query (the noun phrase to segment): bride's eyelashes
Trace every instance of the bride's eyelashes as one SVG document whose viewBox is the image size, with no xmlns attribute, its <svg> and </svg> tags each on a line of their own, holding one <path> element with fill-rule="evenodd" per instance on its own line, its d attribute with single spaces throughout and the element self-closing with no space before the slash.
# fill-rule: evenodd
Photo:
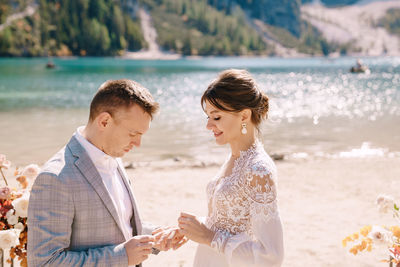
<svg viewBox="0 0 400 267">
<path fill-rule="evenodd" d="M 211 118 L 216 121 L 220 120 L 221 117 L 214 117 L 216 118 Z M 207 115 L 207 120 L 210 119 L 209 115 L 208 117 Z"/>
</svg>

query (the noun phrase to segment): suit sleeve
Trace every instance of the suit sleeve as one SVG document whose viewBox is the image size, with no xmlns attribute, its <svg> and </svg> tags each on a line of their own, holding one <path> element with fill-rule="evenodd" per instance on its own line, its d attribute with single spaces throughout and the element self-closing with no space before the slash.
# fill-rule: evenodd
<svg viewBox="0 0 400 267">
<path fill-rule="evenodd" d="M 72 195 L 69 191 L 69 187 L 58 178 L 55 174 L 47 173 L 41 173 L 37 178 L 31 191 L 28 212 L 28 266 L 122 266 L 128 266 L 128 258 L 123 244 L 113 245 L 90 249 L 82 251 L 69 251 L 74 215 L 74 205 Z"/>
</svg>

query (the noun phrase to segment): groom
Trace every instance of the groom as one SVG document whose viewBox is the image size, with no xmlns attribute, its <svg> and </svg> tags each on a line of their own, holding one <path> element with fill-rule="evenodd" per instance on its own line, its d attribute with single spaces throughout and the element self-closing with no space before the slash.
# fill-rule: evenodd
<svg viewBox="0 0 400 267">
<path fill-rule="evenodd" d="M 145 87 L 131 80 L 114 80 L 103 83 L 91 102 L 89 120 L 86 126 L 79 127 L 66 146 L 49 160 L 36 180 L 31 191 L 28 214 L 28 266 L 140 266 L 150 253 L 168 249 L 173 245 L 182 244 L 183 236 L 178 236 L 171 244 L 170 240 L 167 247 L 157 242 L 151 234 L 154 228 L 144 225 L 141 221 L 133 192 L 130 187 L 130 182 L 120 159 L 125 154 L 134 148 L 140 146 L 142 136 L 149 129 L 152 118 L 159 106 Z"/>
</svg>

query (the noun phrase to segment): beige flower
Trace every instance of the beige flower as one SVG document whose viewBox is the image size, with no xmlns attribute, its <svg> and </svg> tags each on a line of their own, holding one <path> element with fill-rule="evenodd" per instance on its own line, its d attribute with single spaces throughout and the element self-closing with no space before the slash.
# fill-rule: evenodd
<svg viewBox="0 0 400 267">
<path fill-rule="evenodd" d="M 24 176 L 31 180 L 35 179 L 39 173 L 40 172 L 40 168 L 39 167 L 37 164 L 30 164 L 23 169 L 22 174 Z"/>
<path fill-rule="evenodd" d="M 394 207 L 394 200 L 391 196 L 385 195 L 379 195 L 376 200 L 376 203 L 378 207 L 380 213 L 388 213 L 389 211 L 393 211 Z"/>
<path fill-rule="evenodd" d="M 0 199 L 3 200 L 9 199 L 11 196 L 11 190 L 10 188 L 6 186 L 7 187 L 4 187 L 0 188 Z"/>
<path fill-rule="evenodd" d="M 0 248 L 5 249 L 9 249 L 18 245 L 19 243 L 19 238 L 20 230 L 16 229 L 11 229 L 7 230 L 0 230 Z"/>
<path fill-rule="evenodd" d="M 28 209 L 29 197 L 29 193 L 26 193 L 19 198 L 18 198 L 12 201 L 12 204 L 16 212 L 15 215 L 19 217 L 26 218 L 28 214 Z"/>
<path fill-rule="evenodd" d="M 391 245 L 393 242 L 393 233 L 390 231 L 382 227 L 378 226 L 373 226 L 368 236 L 375 244 L 380 245 Z"/>
<path fill-rule="evenodd" d="M 16 229 L 22 231 L 25 229 L 25 225 L 24 227 L 23 223 L 19 222 L 15 225 L 14 224 L 14 229 Z"/>
</svg>

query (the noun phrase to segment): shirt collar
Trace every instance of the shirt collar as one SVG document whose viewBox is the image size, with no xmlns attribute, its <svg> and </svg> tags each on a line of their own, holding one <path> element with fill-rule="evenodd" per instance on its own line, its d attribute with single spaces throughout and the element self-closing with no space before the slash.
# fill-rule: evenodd
<svg viewBox="0 0 400 267">
<path fill-rule="evenodd" d="M 116 158 L 106 154 L 87 140 L 82 134 L 83 130 L 84 130 L 85 126 L 82 126 L 78 127 L 74 135 L 77 139 L 78 141 L 84 148 L 95 165 L 97 169 L 104 169 L 110 171 L 114 171 L 117 169 L 118 165 Z"/>
</svg>

